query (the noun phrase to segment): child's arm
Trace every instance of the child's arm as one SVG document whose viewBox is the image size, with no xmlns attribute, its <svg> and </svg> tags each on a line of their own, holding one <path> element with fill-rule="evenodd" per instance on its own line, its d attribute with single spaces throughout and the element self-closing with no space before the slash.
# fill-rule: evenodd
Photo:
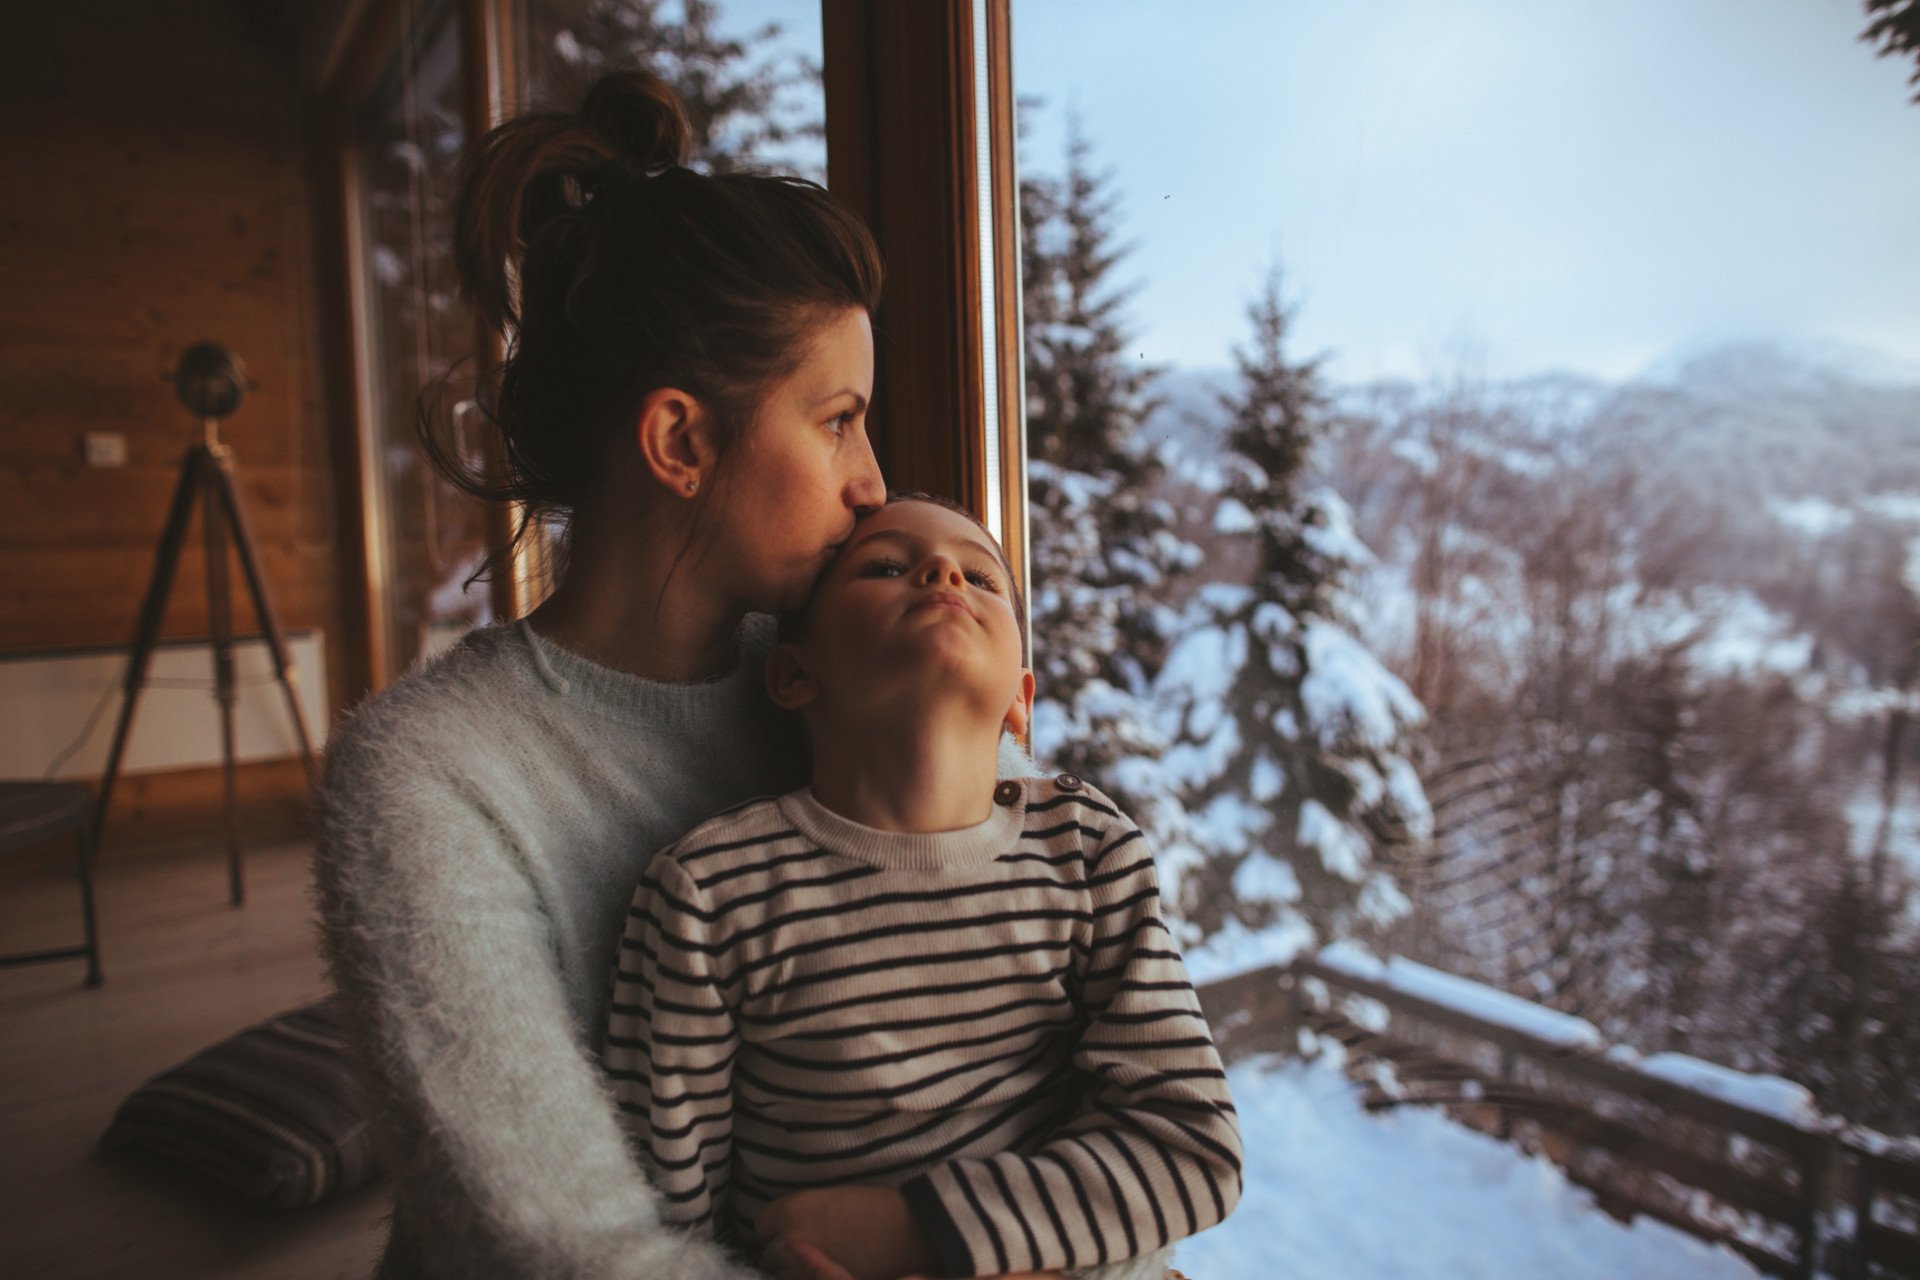
<svg viewBox="0 0 1920 1280">
<path fill-rule="evenodd" d="M 739 1045 L 738 1027 L 716 981 L 702 893 L 669 851 L 656 858 L 635 892 L 619 954 L 604 1061 L 629 1138 L 657 1188 L 662 1220 L 714 1229 L 725 1204 L 732 1143 L 732 1067 Z"/>
<path fill-rule="evenodd" d="M 1090 952 L 1084 963 L 1081 1003 L 1089 1021 L 1073 1056 L 1086 1092 L 1086 1108 L 1033 1154 L 956 1160 L 936 1167 L 902 1188 L 939 1253 L 945 1275 L 965 1276 L 1095 1265 L 1146 1254 L 1222 1221 L 1237 1202 L 1241 1185 L 1241 1143 L 1221 1064 L 1181 959 L 1160 917 L 1154 865 L 1137 828 L 1094 789 L 1083 790 L 1079 823 L 1104 832 L 1088 851 L 1087 883 L 1094 917 Z"/>
</svg>

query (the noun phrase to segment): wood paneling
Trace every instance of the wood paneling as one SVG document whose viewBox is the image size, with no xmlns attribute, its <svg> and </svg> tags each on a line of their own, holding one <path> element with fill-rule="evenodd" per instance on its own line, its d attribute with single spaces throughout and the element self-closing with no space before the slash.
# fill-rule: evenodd
<svg viewBox="0 0 1920 1280">
<path fill-rule="evenodd" d="M 197 428 L 162 378 L 180 351 L 198 339 L 225 341 L 243 357 L 257 386 L 221 431 L 238 453 L 243 499 L 285 625 L 338 631 L 334 482 L 320 413 L 308 200 L 290 52 L 251 15 L 259 8 L 224 0 L 187 0 L 162 6 L 34 5 L 11 9 L 0 53 L 0 173 L 0 470 L 0 649 L 127 642 L 180 456 Z M 196 548 L 182 564 L 167 636 L 204 635 L 204 580 Z M 128 467 L 90 470 L 83 461 L 82 436 L 115 431 L 128 439 Z"/>
</svg>

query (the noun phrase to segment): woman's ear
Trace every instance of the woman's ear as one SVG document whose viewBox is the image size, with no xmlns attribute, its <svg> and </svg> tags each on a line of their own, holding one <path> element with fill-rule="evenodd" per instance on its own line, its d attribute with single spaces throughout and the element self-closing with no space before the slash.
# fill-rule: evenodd
<svg viewBox="0 0 1920 1280">
<path fill-rule="evenodd" d="M 637 447 L 648 470 L 668 492 L 692 498 L 710 475 L 718 455 L 711 416 L 698 398 L 674 386 L 654 389 L 642 403 L 635 425 Z"/>
<path fill-rule="evenodd" d="M 775 646 L 768 655 L 765 674 L 767 691 L 771 700 L 782 708 L 796 711 L 814 701 L 820 692 L 817 682 L 805 668 L 804 657 L 798 644 L 782 643 Z"/>
<path fill-rule="evenodd" d="M 1004 728 L 1016 737 L 1024 736 L 1030 726 L 1032 704 L 1035 692 L 1035 682 L 1031 670 L 1022 669 L 1020 685 L 1003 721 Z"/>
</svg>

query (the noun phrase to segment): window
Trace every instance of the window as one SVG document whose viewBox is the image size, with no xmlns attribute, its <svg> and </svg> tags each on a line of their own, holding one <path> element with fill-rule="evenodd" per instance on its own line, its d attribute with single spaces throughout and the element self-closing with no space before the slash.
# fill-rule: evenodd
<svg viewBox="0 0 1920 1280">
<path fill-rule="evenodd" d="M 1114 789 L 1154 833 L 1197 975 L 1352 937 L 1590 1020 L 1609 1039 L 1799 1081 L 1828 1111 L 1910 1133 L 1916 1041 L 1885 1016 L 1920 992 L 1920 812 L 1908 715 L 1919 619 L 1920 362 L 1911 165 L 1920 125 L 1901 63 L 1874 61 L 1859 6 L 1744 8 L 1732 25 L 1694 5 L 1218 5 L 1193 10 L 1016 0 L 1014 56 L 1021 117 L 1026 342 L 1041 755 Z"/>
<path fill-rule="evenodd" d="M 354 222 L 363 311 L 361 360 L 364 368 L 363 471 L 368 522 L 377 650 L 385 654 L 384 668 L 394 675 L 491 617 L 491 599 L 483 585 L 467 583 L 491 551 L 484 511 L 433 472 L 415 436 L 415 417 L 424 407 L 438 436 L 460 451 L 476 449 L 466 430 L 476 332 L 460 297 L 450 251 L 454 168 L 466 137 L 466 72 L 461 61 L 459 32 L 450 10 L 441 8 L 406 26 L 394 66 L 359 114 L 351 155 L 357 179 Z M 421 399 L 458 365 L 459 371 L 440 393 Z"/>
</svg>

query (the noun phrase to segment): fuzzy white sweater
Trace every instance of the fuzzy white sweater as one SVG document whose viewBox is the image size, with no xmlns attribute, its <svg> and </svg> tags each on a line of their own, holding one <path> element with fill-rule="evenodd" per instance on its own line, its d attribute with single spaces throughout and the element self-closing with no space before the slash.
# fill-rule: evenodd
<svg viewBox="0 0 1920 1280">
<path fill-rule="evenodd" d="M 523 623 L 479 631 L 360 708 L 330 739 L 321 796 L 322 836 L 316 867 L 324 940 L 364 1075 L 375 1134 L 395 1181 L 396 1206 L 381 1277 L 524 1277 L 528 1280 L 752 1280 L 758 1273 L 709 1242 L 662 1225 L 655 1195 L 626 1142 L 598 1062 L 614 956 L 631 893 L 651 856 L 705 817 L 755 795 L 782 793 L 802 781 L 804 753 L 793 726 L 764 699 L 761 674 L 772 622 L 757 617 L 742 628 L 737 669 L 711 682 L 667 685 L 608 670 L 543 641 Z M 1164 1273 L 1164 1253 L 1099 1271 L 1104 1280 L 1144 1280 Z"/>
</svg>

